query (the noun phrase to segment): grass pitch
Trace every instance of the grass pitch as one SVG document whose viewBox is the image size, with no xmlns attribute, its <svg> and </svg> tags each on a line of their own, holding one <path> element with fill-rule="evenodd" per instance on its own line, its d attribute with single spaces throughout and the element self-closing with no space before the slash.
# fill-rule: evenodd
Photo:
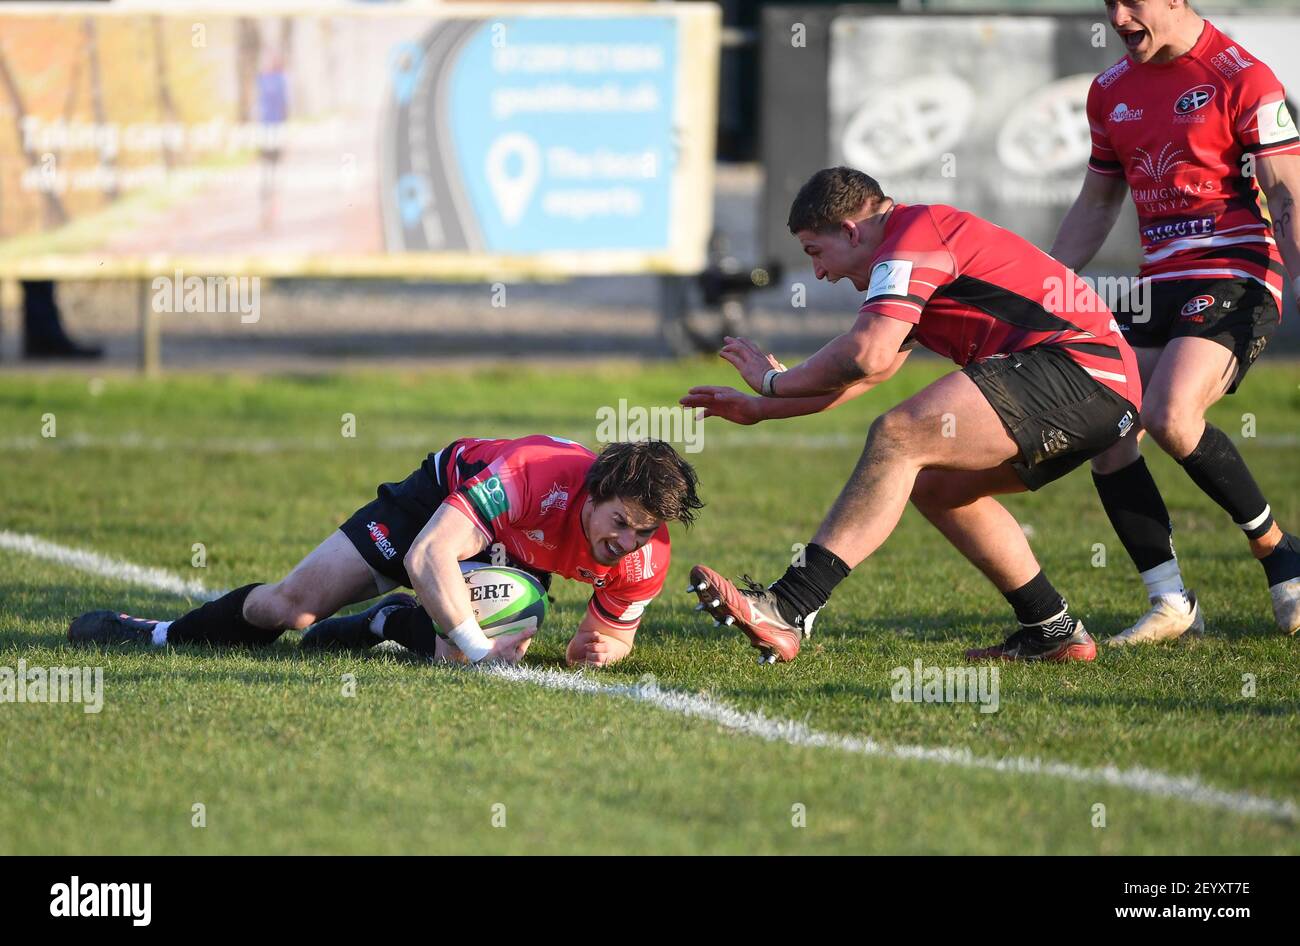
<svg viewBox="0 0 1300 946">
<path fill-rule="evenodd" d="M 0 703 L 0 853 L 589 852 L 1300 853 L 1296 821 L 1193 803 L 1194 788 L 1145 791 L 1092 778 L 977 769 L 758 738 L 614 693 L 569 692 L 416 662 L 401 654 L 303 656 L 292 633 L 270 650 L 84 650 L 65 645 L 69 618 L 102 606 L 165 619 L 194 601 L 0 548 L 0 666 L 102 666 L 105 707 L 94 715 L 73 704 Z M 1263 577 L 1235 527 L 1150 443 L 1145 452 L 1173 513 L 1183 571 L 1205 607 L 1210 633 L 1196 641 L 1101 655 L 1094 665 L 1001 668 L 998 712 L 981 714 L 977 705 L 893 702 L 893 668 L 959 666 L 964 648 L 1000 639 L 1010 628 L 1006 603 L 911 509 L 886 545 L 842 586 L 797 663 L 759 668 L 739 632 L 711 628 L 681 591 L 694 561 L 770 582 L 814 530 L 855 462 L 871 418 L 950 368 L 917 360 L 884 388 L 827 415 L 742 428 L 708 420 L 697 464 L 707 507 L 694 531 L 673 530 L 673 569 L 625 664 L 588 677 L 613 686 L 644 681 L 834 735 L 1064 764 L 1075 770 L 1141 769 L 1292 806 L 1300 803 L 1300 644 L 1273 629 Z M 0 528 L 222 587 L 277 578 L 375 492 L 456 436 L 566 435 L 593 445 L 599 406 L 672 404 L 691 383 L 733 383 L 727 366 L 704 360 L 651 367 L 533 368 L 277 379 L 174 377 L 162 383 L 63 376 L 0 378 Z M 1082 470 L 1036 495 L 1009 498 L 1049 575 L 1100 640 L 1144 610 L 1144 593 Z M 1210 417 L 1237 439 L 1281 522 L 1300 528 L 1300 365 L 1268 357 Z M 558 603 L 526 662 L 561 671 L 564 645 L 586 602 L 587 586 L 557 582 Z M 199 542 L 207 565 L 192 567 Z"/>
</svg>

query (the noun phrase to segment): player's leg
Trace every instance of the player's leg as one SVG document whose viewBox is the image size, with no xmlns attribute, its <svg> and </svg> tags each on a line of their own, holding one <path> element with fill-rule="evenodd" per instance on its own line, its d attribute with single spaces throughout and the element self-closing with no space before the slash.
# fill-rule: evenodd
<svg viewBox="0 0 1300 946">
<path fill-rule="evenodd" d="M 1139 437 L 1125 437 L 1092 460 L 1093 483 L 1111 524 L 1144 583 L 1151 607 L 1139 620 L 1107 641 L 1111 645 L 1146 643 L 1175 639 L 1190 630 L 1198 632 L 1204 628 L 1204 619 L 1194 595 L 1185 588 L 1172 537 L 1173 526 L 1165 502 L 1141 453 Z M 1163 353 L 1163 347 L 1144 346 L 1134 348 L 1144 388 L 1148 386 Z"/>
<path fill-rule="evenodd" d="M 190 643 L 261 645 L 273 643 L 286 628 L 299 629 L 345 605 L 374 596 L 378 591 L 372 571 L 359 553 L 340 532 L 335 532 L 298 564 L 283 580 L 270 584 L 244 585 L 171 621 L 147 620 L 105 611 L 84 615 L 72 623 L 67 636 L 74 641 L 106 643 L 138 642 L 156 645 Z"/>
<path fill-rule="evenodd" d="M 1163 449 L 1181 464 L 1195 484 L 1229 514 L 1248 541 L 1253 554 L 1262 563 L 1273 600 L 1276 620 L 1283 631 L 1291 634 L 1300 628 L 1300 539 L 1284 532 L 1273 519 L 1271 508 L 1237 448 L 1226 433 L 1204 420 L 1206 410 L 1236 386 L 1242 372 L 1238 353 L 1218 339 L 1185 336 L 1172 339 L 1156 369 L 1145 397 L 1146 427 Z"/>
</svg>

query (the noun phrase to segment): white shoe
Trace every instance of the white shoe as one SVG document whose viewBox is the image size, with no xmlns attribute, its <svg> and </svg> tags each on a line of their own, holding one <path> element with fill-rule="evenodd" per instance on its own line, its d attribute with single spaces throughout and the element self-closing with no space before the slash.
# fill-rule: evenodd
<svg viewBox="0 0 1300 946">
<path fill-rule="evenodd" d="M 1176 608 L 1163 599 L 1157 599 L 1150 611 L 1131 627 L 1105 641 L 1108 646 L 1120 646 L 1161 642 L 1176 639 L 1190 631 L 1198 634 L 1204 632 L 1204 620 L 1194 593 L 1189 591 L 1186 595 L 1191 606 L 1189 612 Z M 1293 608 L 1300 617 L 1300 582 L 1294 592 Z"/>
<path fill-rule="evenodd" d="M 1294 578 L 1270 587 L 1270 591 L 1275 619 L 1280 629 L 1287 634 L 1294 635 L 1300 628 L 1300 578 Z"/>
</svg>

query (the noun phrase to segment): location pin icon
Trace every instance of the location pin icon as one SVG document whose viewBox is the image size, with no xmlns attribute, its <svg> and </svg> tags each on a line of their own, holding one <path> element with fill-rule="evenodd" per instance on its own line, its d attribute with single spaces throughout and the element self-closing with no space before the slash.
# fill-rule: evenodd
<svg viewBox="0 0 1300 946">
<path fill-rule="evenodd" d="M 523 216 L 540 177 L 541 165 L 540 149 L 530 136 L 517 132 L 499 136 L 489 148 L 486 158 L 486 174 L 488 184 L 506 226 L 515 226 Z M 517 165 L 513 170 L 509 167 L 513 158 Z"/>
</svg>

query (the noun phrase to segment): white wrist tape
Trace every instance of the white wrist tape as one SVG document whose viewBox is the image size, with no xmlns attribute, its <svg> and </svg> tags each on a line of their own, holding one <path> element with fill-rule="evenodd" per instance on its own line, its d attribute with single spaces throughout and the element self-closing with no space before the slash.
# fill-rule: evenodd
<svg viewBox="0 0 1300 946">
<path fill-rule="evenodd" d="M 774 385 L 774 381 L 777 376 L 784 373 L 783 369 L 771 368 L 766 373 L 762 381 L 761 387 L 761 391 L 764 396 L 775 397 Z"/>
<path fill-rule="evenodd" d="M 483 659 L 492 649 L 492 642 L 484 633 L 472 615 L 447 633 L 448 639 L 458 647 L 472 663 L 476 663 Z"/>
</svg>

